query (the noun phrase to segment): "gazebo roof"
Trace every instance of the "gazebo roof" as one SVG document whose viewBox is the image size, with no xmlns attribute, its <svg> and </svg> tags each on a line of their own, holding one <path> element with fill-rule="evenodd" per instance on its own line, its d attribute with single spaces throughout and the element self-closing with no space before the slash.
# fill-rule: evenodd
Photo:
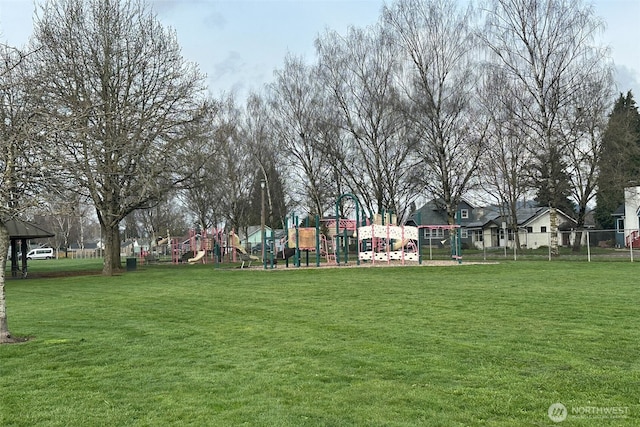
<svg viewBox="0 0 640 427">
<path fill-rule="evenodd" d="M 32 239 L 53 237 L 54 234 L 34 224 L 16 219 L 5 221 L 5 225 L 8 231 L 11 240 L 18 239 Z"/>
</svg>

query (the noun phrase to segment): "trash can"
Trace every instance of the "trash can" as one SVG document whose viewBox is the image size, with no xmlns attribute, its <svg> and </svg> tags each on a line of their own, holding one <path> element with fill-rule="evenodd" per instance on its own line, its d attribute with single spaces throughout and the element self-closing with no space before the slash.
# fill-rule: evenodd
<svg viewBox="0 0 640 427">
<path fill-rule="evenodd" d="M 137 267 L 137 258 L 133 257 L 131 257 L 126 259 L 126 270 L 129 271 L 135 271 Z"/>
</svg>

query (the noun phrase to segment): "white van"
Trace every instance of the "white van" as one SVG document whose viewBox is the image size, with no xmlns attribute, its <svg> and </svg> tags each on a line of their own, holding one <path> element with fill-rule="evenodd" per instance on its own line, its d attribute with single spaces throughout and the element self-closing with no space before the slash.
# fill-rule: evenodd
<svg viewBox="0 0 640 427">
<path fill-rule="evenodd" d="M 38 259 L 50 259 L 54 258 L 54 249 L 52 248 L 37 248 L 39 249 L 34 249 L 28 252 L 26 256 L 27 260 Z"/>
</svg>

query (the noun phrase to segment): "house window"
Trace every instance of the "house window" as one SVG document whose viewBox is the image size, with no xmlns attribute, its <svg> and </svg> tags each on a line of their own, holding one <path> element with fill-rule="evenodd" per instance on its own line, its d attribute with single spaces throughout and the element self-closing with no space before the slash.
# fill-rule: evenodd
<svg viewBox="0 0 640 427">
<path fill-rule="evenodd" d="M 464 228 L 462 228 L 461 231 L 461 238 L 463 239 L 467 239 L 468 237 L 468 230 Z"/>
<path fill-rule="evenodd" d="M 469 217 L 469 213 L 468 209 L 461 209 L 460 214 L 461 212 L 461 219 L 468 219 Z"/>
<path fill-rule="evenodd" d="M 483 231 L 481 230 L 475 232 L 475 240 L 479 242 L 482 242 L 483 240 Z"/>
<path fill-rule="evenodd" d="M 526 227 L 526 232 L 529 233 L 533 233 L 533 227 L 528 226 L 530 227 Z"/>
<path fill-rule="evenodd" d="M 624 219 L 622 218 L 618 218 L 617 221 L 616 226 L 616 230 L 619 232 L 623 232 L 624 230 Z"/>
<path fill-rule="evenodd" d="M 540 231 L 542 233 L 546 233 L 547 231 L 547 227 L 545 226 L 541 226 Z"/>
<path fill-rule="evenodd" d="M 424 232 L 424 236 L 426 239 L 433 238 L 443 238 L 444 236 L 444 230 L 442 229 L 425 229 Z"/>
</svg>

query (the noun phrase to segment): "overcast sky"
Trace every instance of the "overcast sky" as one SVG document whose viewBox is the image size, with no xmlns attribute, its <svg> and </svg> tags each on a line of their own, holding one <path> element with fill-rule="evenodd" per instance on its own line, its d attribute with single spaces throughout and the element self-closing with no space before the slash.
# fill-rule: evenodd
<svg viewBox="0 0 640 427">
<path fill-rule="evenodd" d="M 327 28 L 343 34 L 349 26 L 364 26 L 377 22 L 384 0 L 153 0 L 153 4 L 161 21 L 176 30 L 185 58 L 198 63 L 202 71 L 207 74 L 210 89 L 216 96 L 222 92 L 236 91 L 241 98 L 251 89 L 257 89 L 272 80 L 273 71 L 281 66 L 287 52 L 303 56 L 310 62 L 315 58 L 314 39 Z M 617 70 L 618 91 L 633 90 L 637 101 L 640 97 L 640 0 L 595 0 L 596 13 L 608 23 L 601 42 L 610 47 Z M 27 42 L 32 30 L 33 0 L 0 0 L 0 40 L 14 46 L 22 46 Z"/>
</svg>

